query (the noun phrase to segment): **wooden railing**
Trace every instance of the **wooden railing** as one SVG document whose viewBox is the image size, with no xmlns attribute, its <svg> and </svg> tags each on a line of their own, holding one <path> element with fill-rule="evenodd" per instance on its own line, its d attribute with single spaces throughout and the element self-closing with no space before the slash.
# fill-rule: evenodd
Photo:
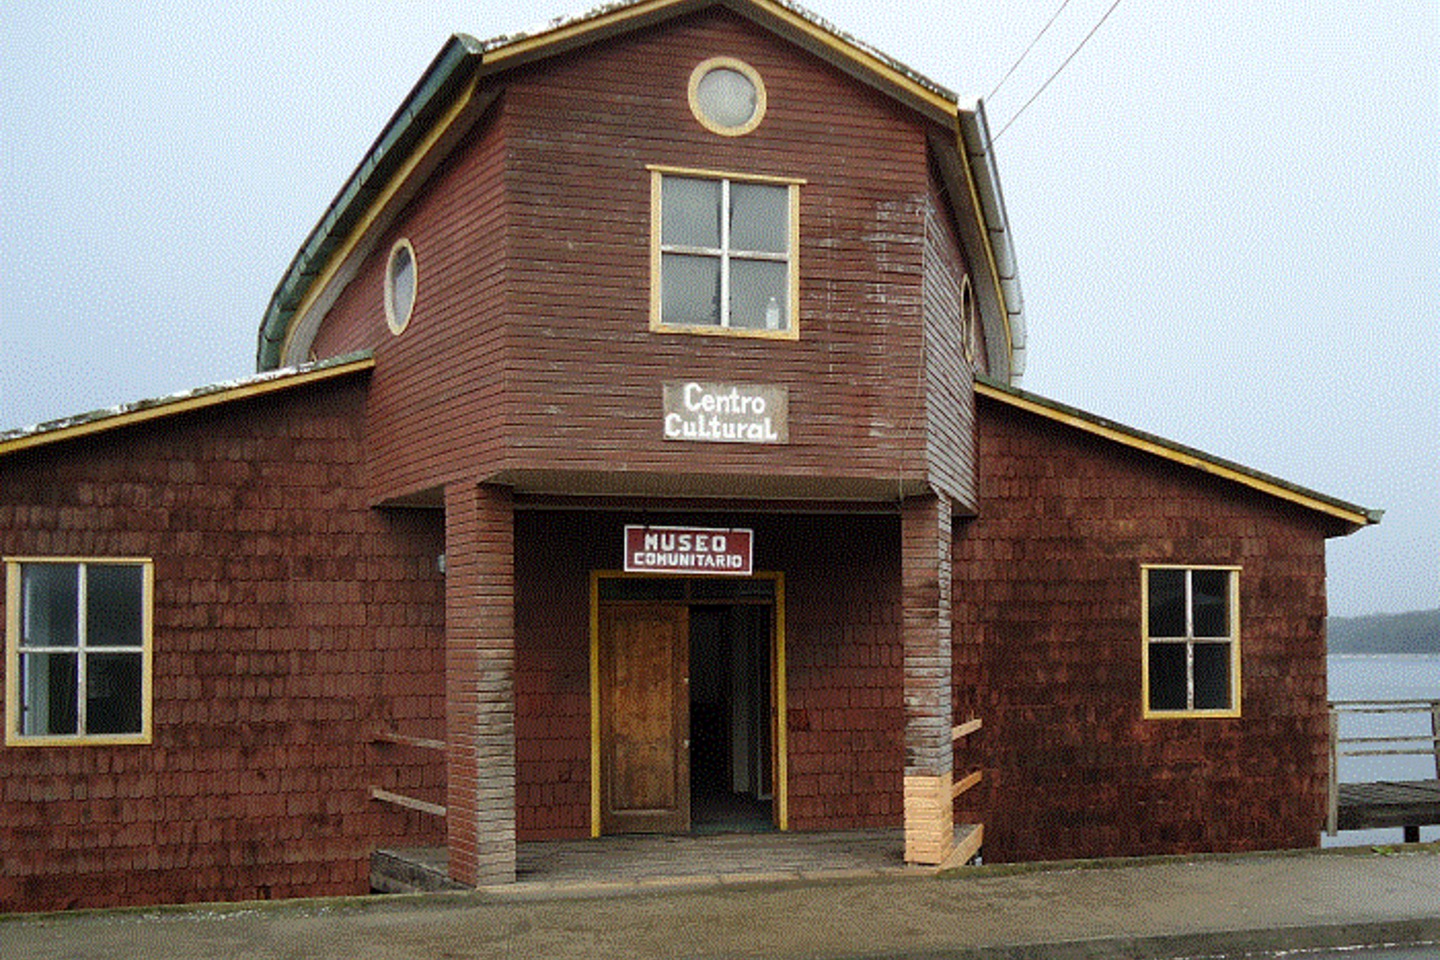
<svg viewBox="0 0 1440 960">
<path fill-rule="evenodd" d="M 1327 831 L 1332 836 L 1338 832 L 1340 786 L 1338 772 L 1339 757 L 1430 756 L 1434 758 L 1436 780 L 1440 780 L 1440 700 L 1350 700 L 1331 702 L 1330 707 L 1330 741 Z M 1342 737 L 1340 723 L 1342 715 L 1368 715 L 1418 714 L 1430 716 L 1430 734 L 1370 735 Z"/>
<path fill-rule="evenodd" d="M 983 844 L 984 824 L 975 824 L 958 842 L 943 866 L 956 866 L 968 863 L 979 853 Z M 952 727 L 952 745 L 958 748 L 961 741 L 979 731 L 984 724 L 980 718 L 974 718 Z M 952 803 L 964 793 L 980 783 L 983 777 L 981 770 L 975 770 L 964 776 L 954 780 L 951 799 Z"/>
<path fill-rule="evenodd" d="M 372 786 L 370 793 L 373 800 L 440 817 L 447 816 L 447 808 L 442 805 Z M 388 728 L 381 728 L 372 732 L 371 742 L 397 745 L 430 751 L 444 751 L 447 747 L 446 742 L 437 739 L 406 735 Z"/>
</svg>

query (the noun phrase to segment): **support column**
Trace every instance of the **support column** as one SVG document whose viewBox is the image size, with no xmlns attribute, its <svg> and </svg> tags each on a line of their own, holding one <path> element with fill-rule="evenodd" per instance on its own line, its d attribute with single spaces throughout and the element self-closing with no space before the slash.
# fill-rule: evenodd
<svg viewBox="0 0 1440 960">
<path fill-rule="evenodd" d="M 952 629 L 951 597 L 952 511 L 949 497 L 933 495 L 906 501 L 902 507 L 902 555 L 905 742 L 904 810 L 906 862 L 933 865 L 944 863 L 954 847 L 952 780 L 953 776 Z"/>
<path fill-rule="evenodd" d="M 509 489 L 459 482 L 446 488 L 446 650 L 447 840 L 450 878 L 472 885 L 515 881 L 515 827 L 514 624 L 513 510 Z"/>
</svg>

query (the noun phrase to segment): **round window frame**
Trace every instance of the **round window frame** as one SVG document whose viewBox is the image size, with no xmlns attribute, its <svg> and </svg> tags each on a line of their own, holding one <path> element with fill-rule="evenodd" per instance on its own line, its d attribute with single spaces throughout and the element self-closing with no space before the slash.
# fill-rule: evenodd
<svg viewBox="0 0 1440 960">
<path fill-rule="evenodd" d="M 387 258 L 384 277 L 384 306 L 387 323 L 392 334 L 398 336 L 405 331 L 413 315 L 415 304 L 418 297 L 418 261 L 413 246 L 407 238 L 401 238 L 394 243 Z M 412 277 L 410 300 L 405 309 L 402 316 L 398 315 L 395 302 L 395 265 L 397 256 L 402 250 L 408 255 Z"/>
<path fill-rule="evenodd" d="M 697 122 L 706 129 L 721 136 L 734 137 L 744 136 L 757 128 L 763 120 L 767 111 L 768 99 L 766 87 L 758 71 L 744 61 L 728 56 L 716 56 L 703 61 L 695 67 L 690 76 L 688 87 L 688 100 L 691 111 Z M 707 116 L 698 98 L 699 85 L 709 73 L 721 69 L 728 69 L 741 74 L 753 85 L 756 97 L 754 114 L 744 123 L 736 126 L 724 126 Z"/>
</svg>

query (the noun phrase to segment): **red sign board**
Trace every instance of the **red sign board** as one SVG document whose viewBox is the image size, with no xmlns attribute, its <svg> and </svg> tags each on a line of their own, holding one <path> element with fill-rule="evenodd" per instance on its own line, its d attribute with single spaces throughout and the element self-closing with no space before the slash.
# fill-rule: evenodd
<svg viewBox="0 0 1440 960">
<path fill-rule="evenodd" d="M 753 531 L 748 529 L 723 529 L 657 526 L 625 526 L 624 572 L 702 575 L 730 575 L 747 576 L 753 574 Z"/>
</svg>

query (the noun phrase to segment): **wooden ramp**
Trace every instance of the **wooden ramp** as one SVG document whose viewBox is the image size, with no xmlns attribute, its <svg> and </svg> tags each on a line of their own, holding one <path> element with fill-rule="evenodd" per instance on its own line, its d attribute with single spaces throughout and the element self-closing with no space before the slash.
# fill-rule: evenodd
<svg viewBox="0 0 1440 960">
<path fill-rule="evenodd" d="M 1418 842 L 1420 825 L 1440 825 L 1440 780 L 1358 783 L 1343 783 L 1338 785 L 1337 829 L 1342 830 L 1355 830 L 1400 827 L 1405 829 L 1405 842 Z"/>
<path fill-rule="evenodd" d="M 1419 842 L 1419 828 L 1424 825 L 1440 825 L 1440 700 L 1356 700 L 1330 702 L 1329 792 L 1326 831 L 1333 837 L 1337 831 L 1403 827 L 1405 842 Z M 1339 759 L 1343 757 L 1401 758 L 1422 757 L 1432 758 L 1437 779 L 1339 783 Z M 1340 718 L 1363 716 L 1413 719 L 1408 731 L 1398 727 L 1343 736 Z"/>
</svg>

